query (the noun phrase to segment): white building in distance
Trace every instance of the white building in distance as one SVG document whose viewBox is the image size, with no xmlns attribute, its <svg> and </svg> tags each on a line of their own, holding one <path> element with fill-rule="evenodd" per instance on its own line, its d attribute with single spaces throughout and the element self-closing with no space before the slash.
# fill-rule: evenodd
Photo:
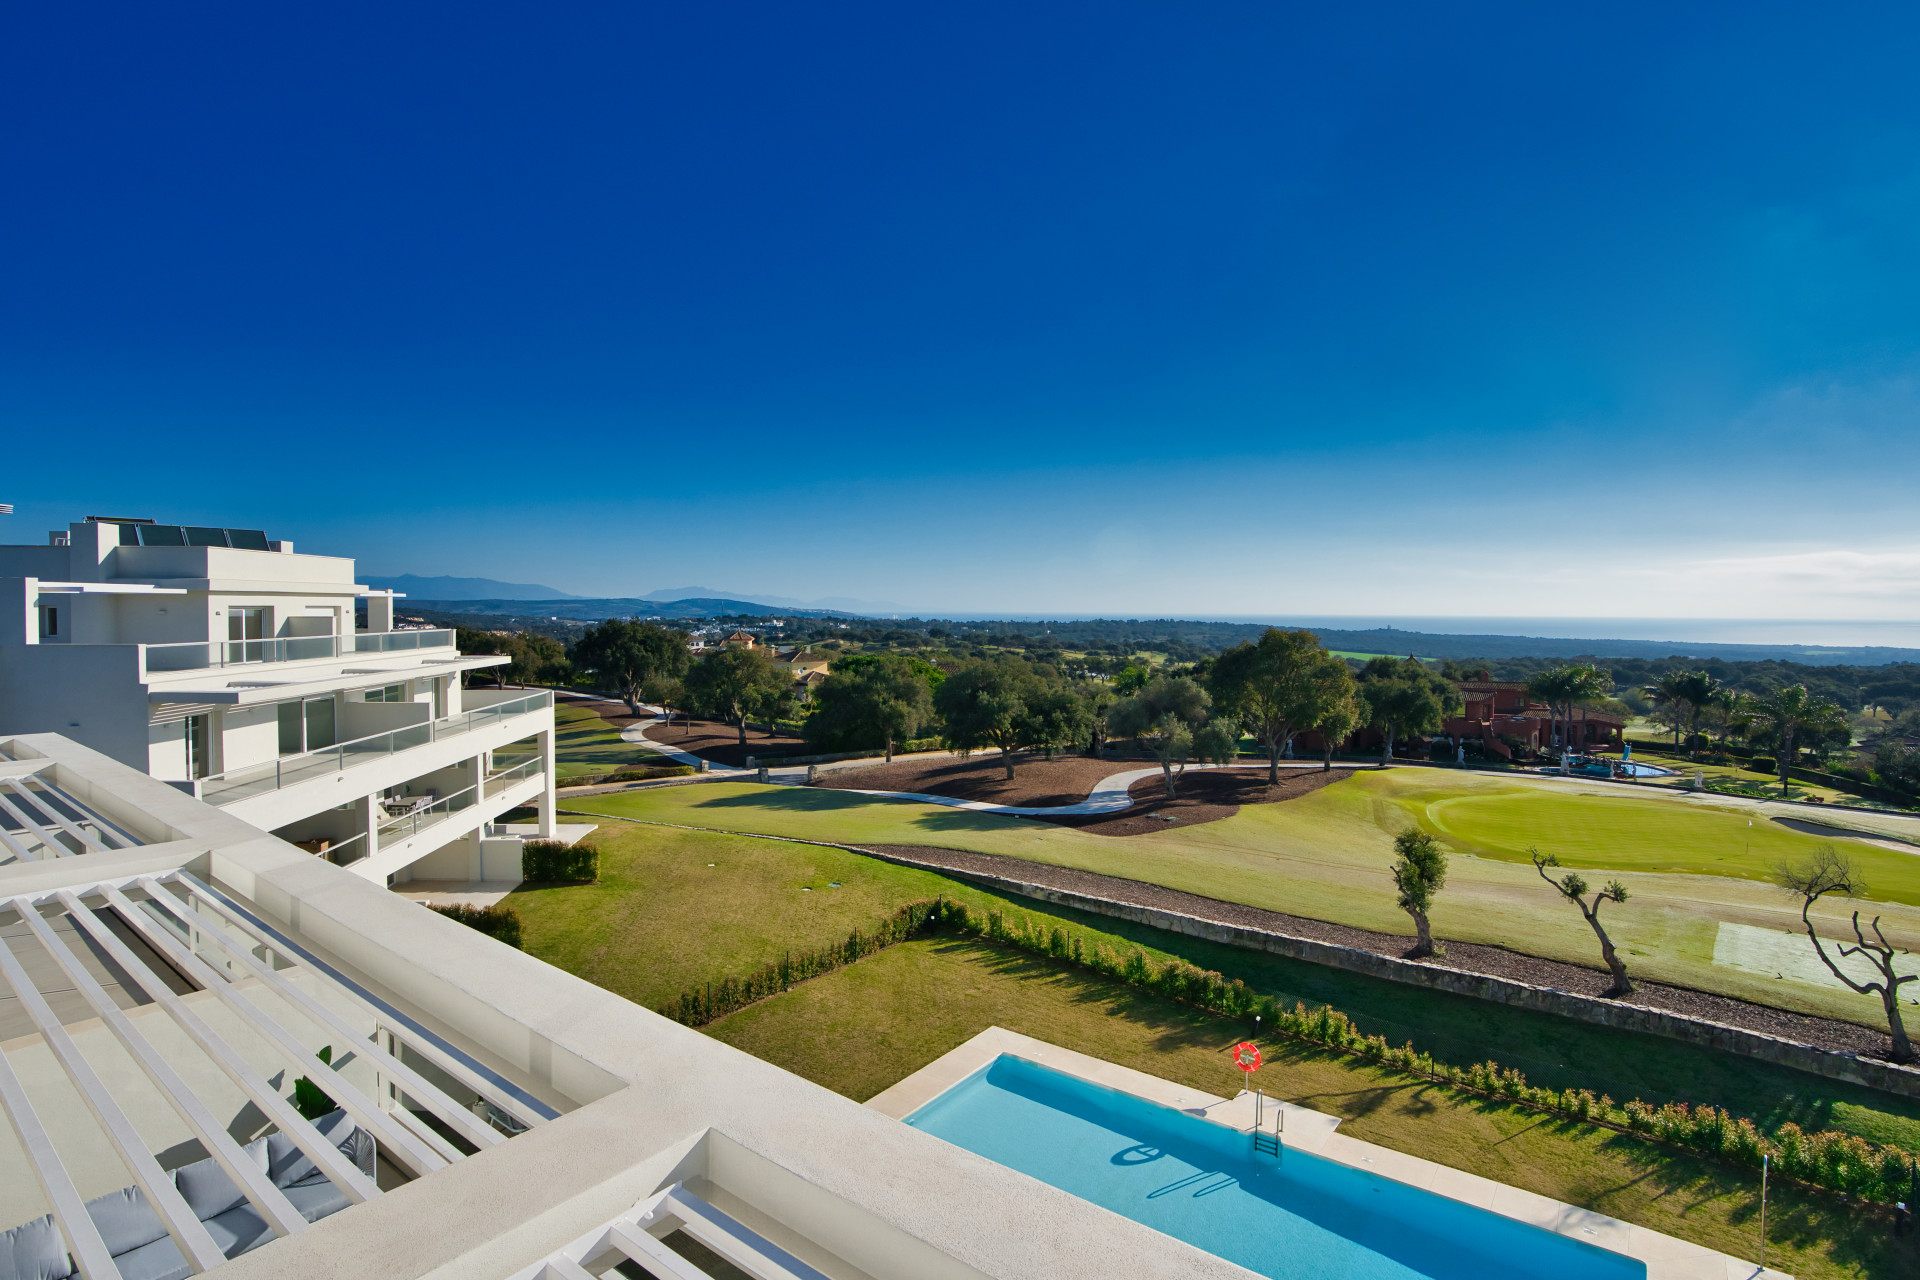
<svg viewBox="0 0 1920 1280">
<path fill-rule="evenodd" d="M 462 673 L 506 662 L 498 656 L 462 656 L 451 630 L 394 629 L 393 596 L 355 583 L 352 559 L 305 554 L 256 530 L 166 525 L 143 519 L 92 517 L 50 534 L 46 546 L 0 546 L 0 733 L 58 732 L 382 885 L 408 879 L 518 879 L 520 835 L 554 835 L 553 712 L 549 693 L 463 687 Z M 500 816 L 520 806 L 535 806 L 539 820 L 509 834 L 499 827 Z"/>
</svg>

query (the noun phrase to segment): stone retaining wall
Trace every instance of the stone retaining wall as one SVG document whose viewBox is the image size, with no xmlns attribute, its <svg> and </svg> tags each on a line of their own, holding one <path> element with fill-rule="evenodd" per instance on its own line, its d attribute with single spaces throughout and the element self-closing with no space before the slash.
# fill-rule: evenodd
<svg viewBox="0 0 1920 1280">
<path fill-rule="evenodd" d="M 1639 1007 L 1482 974 L 1468 973 L 1376 954 L 1359 949 L 1199 918 L 1178 912 L 1116 901 L 984 873 L 966 872 L 867 849 L 855 849 L 872 857 L 927 869 L 1043 901 L 1237 947 L 1268 952 L 1384 979 L 1626 1030 L 1670 1038 L 1904 1096 L 1920 1098 L 1920 1070 L 1828 1050 L 1753 1031 L 1662 1010 Z"/>
</svg>

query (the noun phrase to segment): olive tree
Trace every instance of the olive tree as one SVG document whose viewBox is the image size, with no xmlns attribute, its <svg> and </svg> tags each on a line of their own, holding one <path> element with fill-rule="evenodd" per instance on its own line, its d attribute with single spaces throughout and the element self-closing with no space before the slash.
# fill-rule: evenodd
<svg viewBox="0 0 1920 1280">
<path fill-rule="evenodd" d="M 684 680 L 684 698 L 691 710 L 737 727 L 740 747 L 745 748 L 748 716 L 777 708 L 780 699 L 791 694 L 793 682 L 792 676 L 761 647 L 727 646 L 707 654 L 691 666 Z"/>
<path fill-rule="evenodd" d="M 571 656 L 574 664 L 589 671 L 627 703 L 631 715 L 640 716 L 642 693 L 648 684 L 677 678 L 688 671 L 691 658 L 686 634 L 651 622 L 628 619 L 608 619 L 587 629 L 575 644 Z"/>
<path fill-rule="evenodd" d="M 1416 946 L 1407 954 L 1408 958 L 1422 958 L 1444 953 L 1432 940 L 1428 915 L 1435 897 L 1445 883 L 1447 870 L 1447 855 L 1432 835 L 1411 828 L 1395 838 L 1396 860 L 1390 869 L 1398 891 L 1398 906 L 1412 917 L 1416 928 Z"/>
<path fill-rule="evenodd" d="M 1193 679 L 1160 677 L 1145 685 L 1139 692 L 1115 705 L 1108 713 L 1108 726 L 1116 736 L 1134 739 L 1161 764 L 1167 799 L 1177 798 L 1177 779 L 1183 774 L 1190 758 L 1223 764 L 1231 762 L 1237 750 L 1237 733 L 1229 722 L 1210 718 L 1208 693 Z"/>
<path fill-rule="evenodd" d="M 1605 901 L 1624 903 L 1629 897 L 1628 889 L 1618 880 L 1613 880 L 1588 898 L 1589 883 L 1576 872 L 1568 872 L 1557 880 L 1548 874 L 1548 869 L 1560 866 L 1557 855 L 1544 855 L 1531 846 L 1528 851 L 1541 878 L 1579 909 L 1599 941 L 1603 958 L 1612 976 L 1612 984 L 1605 994 L 1612 997 L 1633 995 L 1634 987 L 1625 966 L 1599 919 L 1600 910 Z"/>
<path fill-rule="evenodd" d="M 1312 727 L 1318 707 L 1315 678 L 1329 654 L 1312 631 L 1268 628 L 1258 641 L 1240 644 L 1214 659 L 1208 683 L 1217 714 L 1237 716 L 1268 751 L 1269 785 L 1278 785 L 1281 753 L 1296 734 Z"/>
<path fill-rule="evenodd" d="M 1882 1002 L 1892 1041 L 1891 1059 L 1896 1062 L 1913 1062 L 1915 1055 L 1902 1021 L 1898 996 L 1899 986 L 1920 978 L 1920 974 L 1898 974 L 1898 951 L 1886 940 L 1877 914 L 1869 925 L 1875 937 L 1869 941 L 1861 927 L 1859 910 L 1852 913 L 1852 927 L 1857 941 L 1853 945 L 1837 944 L 1835 950 L 1842 959 L 1860 957 L 1870 964 L 1878 977 L 1863 982 L 1846 972 L 1827 951 L 1809 915 L 1815 902 L 1831 892 L 1855 899 L 1866 891 L 1865 881 L 1854 869 L 1849 858 L 1824 843 L 1802 862 L 1778 867 L 1777 878 L 1786 892 L 1801 899 L 1802 922 L 1818 957 L 1834 976 L 1856 993 L 1877 995 Z"/>
</svg>

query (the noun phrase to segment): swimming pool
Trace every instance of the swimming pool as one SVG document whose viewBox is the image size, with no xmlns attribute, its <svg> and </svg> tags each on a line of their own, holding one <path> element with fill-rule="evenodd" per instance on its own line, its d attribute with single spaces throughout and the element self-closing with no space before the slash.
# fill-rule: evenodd
<svg viewBox="0 0 1920 1280">
<path fill-rule="evenodd" d="M 1247 1134 L 1004 1054 L 906 1117 L 906 1123 L 1276 1280 L 1645 1280 L 1644 1263 L 1295 1149 L 1278 1158 L 1253 1155 Z"/>
</svg>

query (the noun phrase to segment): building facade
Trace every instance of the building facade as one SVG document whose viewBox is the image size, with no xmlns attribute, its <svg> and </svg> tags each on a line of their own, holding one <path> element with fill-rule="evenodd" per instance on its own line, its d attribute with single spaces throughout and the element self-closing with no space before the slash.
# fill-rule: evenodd
<svg viewBox="0 0 1920 1280">
<path fill-rule="evenodd" d="M 552 703 L 545 691 L 464 688 L 463 672 L 505 663 L 503 656 L 460 654 L 451 630 L 394 629 L 393 595 L 356 584 L 352 559 L 301 553 L 254 530 L 161 525 L 149 520 L 90 518 L 50 534 L 46 546 L 0 546 L 0 733 L 60 733 L 380 884 L 416 878 L 518 879 L 519 844 L 527 834 L 554 834 Z M 501 816 L 530 805 L 537 820 L 503 829 Z"/>
</svg>

